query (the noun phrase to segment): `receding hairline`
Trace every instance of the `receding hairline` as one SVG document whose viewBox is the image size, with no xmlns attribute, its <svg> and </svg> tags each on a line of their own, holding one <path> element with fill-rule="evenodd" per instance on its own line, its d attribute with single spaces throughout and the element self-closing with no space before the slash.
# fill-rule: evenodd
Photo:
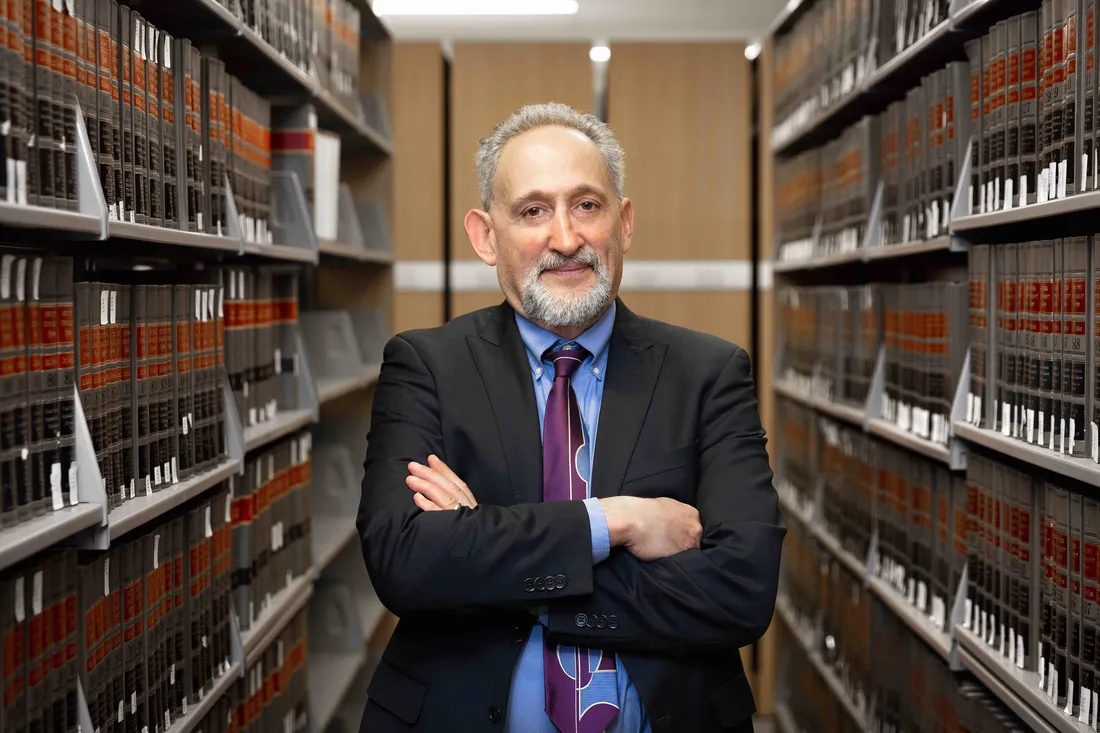
<svg viewBox="0 0 1100 733">
<path fill-rule="evenodd" d="M 500 176 L 500 164 L 506 152 L 511 144 L 531 134 L 552 128 L 556 128 L 571 133 L 593 147 L 599 157 L 600 167 L 607 183 L 606 187 L 587 182 L 581 182 L 569 187 L 569 195 L 573 196 L 588 192 L 615 199 L 621 198 L 616 189 L 612 174 L 607 165 L 596 142 L 582 132 L 566 125 L 556 124 L 549 124 L 523 131 L 508 140 L 501 148 L 500 155 L 495 166 L 492 184 L 493 192 L 493 201 L 497 203 L 507 203 L 503 199 L 518 201 L 531 198 L 549 197 L 549 193 L 535 185 L 527 186 L 524 190 L 518 191 L 513 195 L 506 189 L 496 187 L 506 185 Z"/>
</svg>

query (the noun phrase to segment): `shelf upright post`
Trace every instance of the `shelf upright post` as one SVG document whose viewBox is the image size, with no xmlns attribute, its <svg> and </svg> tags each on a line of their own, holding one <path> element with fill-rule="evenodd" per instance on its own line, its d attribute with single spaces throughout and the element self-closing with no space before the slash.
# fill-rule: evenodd
<svg viewBox="0 0 1100 733">
<path fill-rule="evenodd" d="M 101 524 L 94 530 L 90 545 L 91 549 L 107 550 L 110 543 L 109 537 L 108 516 L 110 503 L 103 477 L 99 468 L 93 443 L 82 404 L 78 386 L 74 385 L 74 444 L 80 500 L 99 505 L 102 509 Z"/>
<path fill-rule="evenodd" d="M 100 230 L 97 239 L 102 240 L 107 239 L 108 225 L 107 207 L 105 199 L 84 121 L 84 117 L 78 101 L 76 103 L 77 163 L 78 173 L 77 188 L 79 213 L 97 218 L 100 223 Z"/>
</svg>

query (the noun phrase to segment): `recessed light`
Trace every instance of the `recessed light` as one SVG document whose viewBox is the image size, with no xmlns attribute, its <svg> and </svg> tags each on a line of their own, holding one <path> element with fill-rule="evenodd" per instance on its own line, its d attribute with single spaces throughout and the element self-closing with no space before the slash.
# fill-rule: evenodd
<svg viewBox="0 0 1100 733">
<path fill-rule="evenodd" d="M 426 16 L 495 15 L 568 15 L 577 13 L 579 8 L 578 0 L 374 0 L 372 10 L 376 16 Z"/>
<path fill-rule="evenodd" d="M 744 56 L 751 61 L 757 58 L 761 50 L 759 43 L 753 43 L 745 47 Z"/>
<path fill-rule="evenodd" d="M 590 48 L 589 56 L 591 61 L 599 63 L 607 62 L 611 56 L 611 51 L 609 47 L 602 45 L 597 45 Z"/>
</svg>

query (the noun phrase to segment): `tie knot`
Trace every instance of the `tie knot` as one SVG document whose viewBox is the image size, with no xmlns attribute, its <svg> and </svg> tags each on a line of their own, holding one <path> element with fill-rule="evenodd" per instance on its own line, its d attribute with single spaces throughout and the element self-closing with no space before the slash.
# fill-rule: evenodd
<svg viewBox="0 0 1100 733">
<path fill-rule="evenodd" d="M 546 357 L 550 359 L 554 365 L 555 373 L 555 378 L 571 378 L 589 354 L 587 350 L 575 343 L 567 343 L 556 350 L 547 352 Z"/>
</svg>

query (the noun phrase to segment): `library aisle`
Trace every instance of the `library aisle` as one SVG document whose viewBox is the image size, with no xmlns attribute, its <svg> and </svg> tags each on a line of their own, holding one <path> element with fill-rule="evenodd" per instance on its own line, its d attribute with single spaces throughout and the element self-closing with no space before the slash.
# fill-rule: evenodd
<svg viewBox="0 0 1100 733">
<path fill-rule="evenodd" d="M 366 2 L 240 3 L 233 0 L 29 0 L 0 6 L 0 113 L 6 163 L 0 175 L 0 622 L 4 694 L 0 729 L 8 731 L 336 731 L 357 729 L 376 652 L 369 643 L 383 615 L 353 538 L 371 394 L 392 322 L 391 165 L 389 36 Z M 355 278 L 355 290 L 330 285 L 333 278 Z"/>
<path fill-rule="evenodd" d="M 1100 206 L 1095 8 L 1093 0 L 887 2 L 793 2 L 775 23 L 763 53 L 765 95 L 772 119 L 765 163 L 774 178 L 775 423 L 772 444 L 777 486 L 789 528 L 776 611 L 779 658 L 775 720 L 786 731 L 1084 731 L 1098 729 L 1100 589 L 1100 360 L 1100 239 L 1094 218 Z"/>
</svg>

